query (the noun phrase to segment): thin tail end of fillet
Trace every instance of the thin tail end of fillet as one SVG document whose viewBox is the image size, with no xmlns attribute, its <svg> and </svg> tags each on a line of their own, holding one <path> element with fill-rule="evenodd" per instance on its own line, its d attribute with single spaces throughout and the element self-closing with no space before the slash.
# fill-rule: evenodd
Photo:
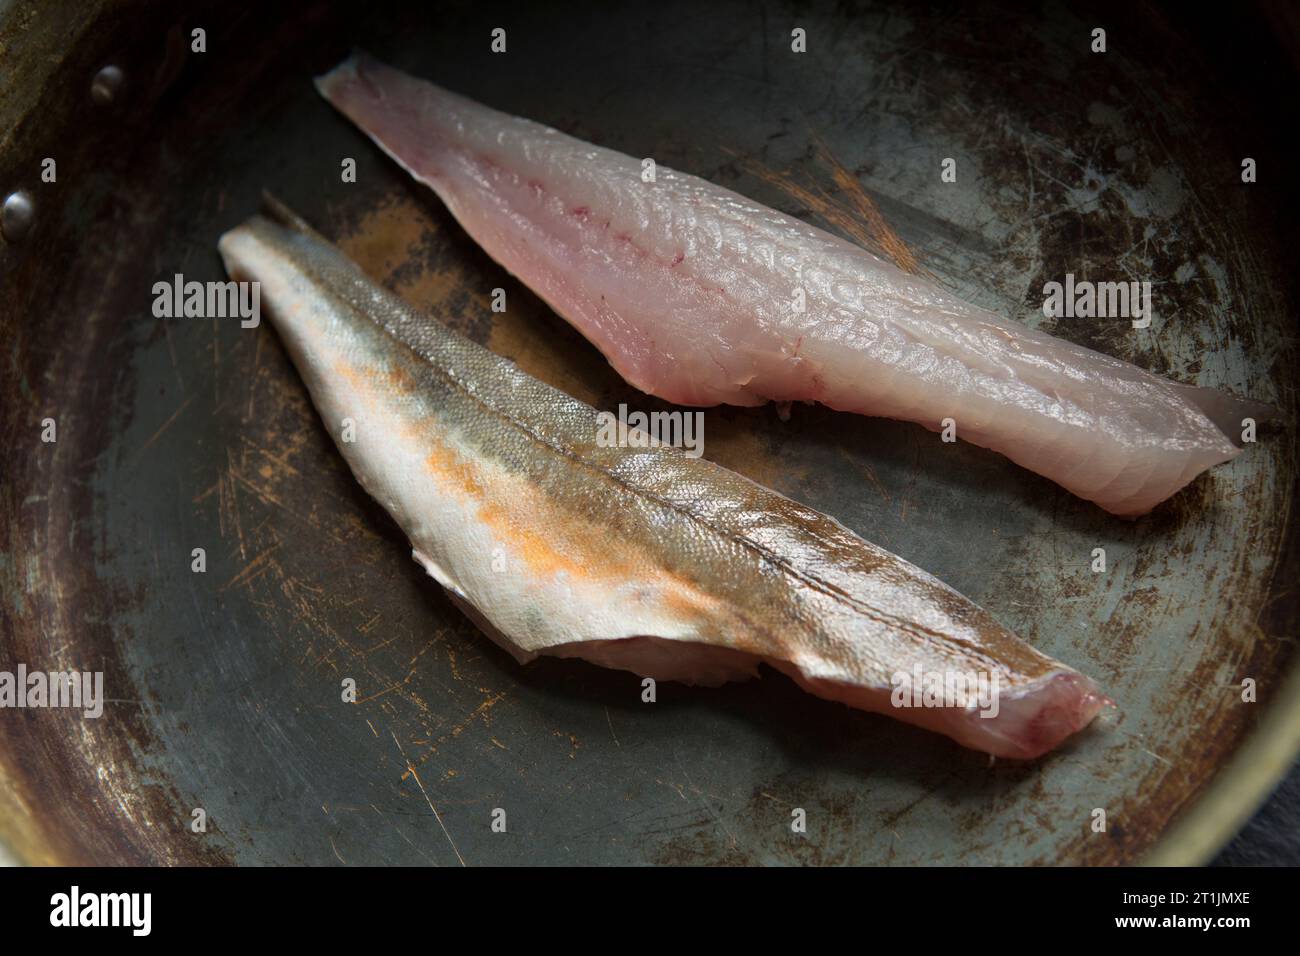
<svg viewBox="0 0 1300 956">
<path fill-rule="evenodd" d="M 316 88 L 325 98 L 329 100 L 329 93 L 344 76 L 357 74 L 359 64 L 371 57 L 365 51 L 357 47 L 353 47 L 347 56 L 325 72 L 314 77 L 313 82 Z"/>
<path fill-rule="evenodd" d="M 998 757 L 1033 761 L 1059 746 L 1063 741 L 1089 726 L 1104 709 L 1116 706 L 1089 677 L 1062 667 L 1027 684 L 996 695 L 996 708 L 930 707 L 897 707 L 889 690 L 857 687 L 833 681 L 804 678 L 793 666 L 771 662 L 807 691 L 822 698 L 841 702 L 858 709 L 885 714 L 893 718 L 944 735 L 966 747 Z"/>
<path fill-rule="evenodd" d="M 1189 485 L 1208 469 L 1232 460 L 1241 454 L 1247 443 L 1244 436 L 1247 419 L 1263 430 L 1280 424 L 1284 416 L 1278 409 L 1267 404 L 1213 388 L 1166 381 L 1176 396 L 1204 417 L 1219 433 L 1217 438 L 1207 432 L 1199 450 L 1177 482 L 1160 486 L 1156 489 L 1145 488 L 1133 496 L 1119 502 L 1083 495 L 1118 517 L 1127 520 L 1136 520 L 1147 515 L 1159 505 Z"/>
<path fill-rule="evenodd" d="M 304 220 L 295 213 L 284 203 L 268 190 L 262 190 L 262 212 L 266 217 L 295 232 L 329 242 Z"/>
<path fill-rule="evenodd" d="M 1258 424 L 1270 424 L 1279 422 L 1282 418 L 1280 411 L 1272 406 L 1213 388 L 1175 383 L 1176 390 L 1183 399 L 1196 408 L 1238 449 L 1245 447 L 1242 437 L 1244 419 L 1250 418 Z"/>
<path fill-rule="evenodd" d="M 327 72 L 314 77 L 313 82 L 318 92 L 329 102 L 337 105 L 339 94 L 349 82 L 367 82 L 363 72 L 368 67 L 379 67 L 384 65 L 364 50 L 354 46 L 348 55 Z M 379 99 L 383 99 L 383 90 L 373 86 L 370 92 Z"/>
<path fill-rule="evenodd" d="M 324 242 L 329 242 L 286 205 L 267 190 L 263 190 L 261 214 L 264 218 L 273 222 L 292 232 Z M 242 278 L 244 273 L 232 258 L 231 251 L 239 236 L 247 231 L 248 227 L 256 221 L 255 217 L 227 231 L 218 239 L 218 249 L 225 261 L 226 267 L 232 278 Z"/>
</svg>

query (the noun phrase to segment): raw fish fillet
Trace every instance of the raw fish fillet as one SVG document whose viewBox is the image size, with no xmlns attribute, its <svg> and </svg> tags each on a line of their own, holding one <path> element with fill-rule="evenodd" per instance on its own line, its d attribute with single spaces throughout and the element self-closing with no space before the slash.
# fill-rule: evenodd
<svg viewBox="0 0 1300 956">
<path fill-rule="evenodd" d="M 918 568 L 854 535 L 832 519 L 681 449 L 601 447 L 597 412 L 422 314 L 369 280 L 341 253 L 273 201 L 271 217 L 257 216 L 221 237 L 219 248 L 232 279 L 261 281 L 261 300 L 335 441 L 361 485 L 386 508 L 411 540 L 414 557 L 493 638 L 523 662 L 540 655 L 575 657 L 652 678 L 710 685 L 754 676 L 758 663 L 769 663 L 815 695 L 919 724 L 991 755 L 1037 757 L 1089 723 L 1106 702 L 1091 680 L 1029 647 L 973 603 Z M 966 698 L 962 706 L 896 707 L 893 691 L 956 675 L 996 680 L 996 710 Z"/>
<path fill-rule="evenodd" d="M 1143 515 L 1206 469 L 1236 457 L 1242 417 L 1267 417 L 1272 410 L 1213 390 L 1177 384 L 1124 362 L 982 310 L 850 243 L 699 178 L 658 166 L 654 182 L 643 182 L 641 160 L 583 142 L 526 119 L 509 116 L 358 54 L 316 81 L 320 92 L 418 180 L 432 188 L 474 240 L 596 345 L 627 381 L 644 391 L 684 405 L 817 401 L 836 409 L 915 422 L 937 432 L 950 417 L 960 438 L 994 450 L 1119 516 Z"/>
</svg>

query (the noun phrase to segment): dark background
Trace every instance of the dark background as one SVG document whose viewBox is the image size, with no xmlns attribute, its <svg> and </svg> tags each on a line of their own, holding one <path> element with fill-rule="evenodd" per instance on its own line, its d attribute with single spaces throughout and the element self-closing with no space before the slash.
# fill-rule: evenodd
<svg viewBox="0 0 1300 956">
<path fill-rule="evenodd" d="M 1300 866 L 1300 762 L 1296 763 L 1289 774 L 1274 792 L 1266 803 L 1234 839 L 1223 849 L 1213 862 L 1214 866 L 1247 866 L 1270 865 Z"/>
</svg>

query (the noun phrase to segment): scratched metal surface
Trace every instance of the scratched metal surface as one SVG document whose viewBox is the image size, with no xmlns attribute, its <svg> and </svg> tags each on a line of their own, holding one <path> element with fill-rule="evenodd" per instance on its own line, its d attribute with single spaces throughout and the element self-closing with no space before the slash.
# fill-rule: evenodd
<svg viewBox="0 0 1300 956">
<path fill-rule="evenodd" d="M 872 202 L 921 266 L 968 299 L 1039 326 L 1041 284 L 1064 274 L 1154 281 L 1157 318 L 1145 333 L 1115 322 L 1062 319 L 1052 330 L 1172 376 L 1273 401 L 1294 421 L 1293 242 L 1279 185 L 1240 185 L 1241 134 L 1261 156 L 1281 155 L 1286 134 L 1222 92 L 1192 30 L 1146 8 L 1110 12 L 1112 53 L 1087 53 L 1091 22 L 1055 5 L 1015 20 L 999 10 L 771 4 L 637 7 L 574 19 L 525 10 L 355 17 L 320 6 L 279 18 L 196 12 L 179 24 L 148 4 L 74 32 L 42 109 L 9 135 L 0 165 L 7 183 L 30 174 L 19 162 L 60 148 L 60 183 L 39 194 L 39 229 L 26 245 L 1 246 L 5 299 L 3 538 L 4 661 L 106 671 L 110 706 L 100 722 L 36 712 L 0 714 L 0 839 L 30 861 L 270 863 L 1109 863 L 1139 859 L 1247 735 L 1293 658 L 1295 549 L 1289 526 L 1296 462 L 1289 424 L 1136 524 L 1115 520 L 993 454 L 909 426 L 800 406 L 783 422 L 772 408 L 707 412 L 705 455 L 815 507 L 952 583 L 1039 647 L 1099 679 L 1119 707 L 1090 732 L 1034 765 L 998 764 L 916 729 L 809 698 L 779 676 L 710 691 L 663 684 L 657 704 L 641 704 L 636 677 L 557 660 L 520 668 L 474 629 L 411 560 L 402 533 L 349 477 L 269 325 L 249 332 L 228 321 L 154 319 L 150 287 L 158 278 L 221 279 L 216 236 L 251 213 L 268 187 L 342 245 L 376 279 L 535 374 L 598 407 L 662 407 L 625 386 L 593 349 L 485 256 L 441 207 L 318 100 L 307 80 L 353 44 L 498 107 L 705 177 L 868 243 L 882 237 L 866 216 Z M 122 103 L 100 110 L 77 85 L 110 57 L 124 63 L 130 83 Z M 209 53 L 186 56 L 182 31 L 207 26 Z M 1240 704 L 1235 684 L 1257 678 L 1263 704 Z M 487 52 L 488 29 L 508 27 L 508 55 Z M 486 303 L 493 286 L 508 289 L 509 312 L 493 316 Z M 808 29 L 809 54 L 788 52 L 792 25 Z M 43 416 L 59 420 L 57 445 L 37 442 Z M 944 156 L 958 160 L 956 185 L 937 177 Z M 790 832 L 793 807 L 807 809 L 808 834 Z M 340 183 L 339 160 L 351 156 L 360 181 Z M 1093 547 L 1108 552 L 1108 574 L 1089 571 Z M 194 807 L 207 810 L 208 833 L 188 831 Z M 190 572 L 193 547 L 208 551 L 207 574 Z M 340 702 L 343 678 L 356 678 L 360 701 Z M 1090 832 L 1095 807 L 1107 809 L 1108 832 Z M 507 810 L 508 832 L 489 829 L 496 807 Z"/>
</svg>

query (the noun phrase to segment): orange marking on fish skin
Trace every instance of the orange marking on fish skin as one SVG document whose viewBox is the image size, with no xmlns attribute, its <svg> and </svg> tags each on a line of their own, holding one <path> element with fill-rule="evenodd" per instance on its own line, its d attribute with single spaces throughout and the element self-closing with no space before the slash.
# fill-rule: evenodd
<svg viewBox="0 0 1300 956">
<path fill-rule="evenodd" d="M 425 469 L 468 501 L 477 504 L 476 517 L 491 529 L 498 540 L 509 542 L 512 554 L 522 561 L 532 575 L 543 580 L 563 574 L 576 581 L 610 580 L 611 589 L 633 579 L 645 582 L 645 592 L 682 618 L 715 619 L 729 615 L 723 602 L 680 575 L 657 567 L 654 556 L 629 554 L 627 539 L 610 533 L 610 529 L 579 518 L 545 499 L 537 490 L 519 483 L 502 493 L 491 490 L 474 464 L 442 444 L 425 458 Z M 426 434 L 422 439 L 427 445 L 432 442 Z"/>
<path fill-rule="evenodd" d="M 682 576 L 656 567 L 657 562 L 648 554 L 642 561 L 627 553 L 627 539 L 615 538 L 607 527 L 594 525 L 556 506 L 531 486 L 516 481 L 506 492 L 493 490 L 480 474 L 480 466 L 435 439 L 427 430 L 418 430 L 399 420 L 395 427 L 403 437 L 429 450 L 424 460 L 425 470 L 476 507 L 476 517 L 491 529 L 496 539 L 509 543 L 512 552 L 536 579 L 550 579 L 563 574 L 575 581 L 609 580 L 611 589 L 630 580 L 644 581 L 647 590 L 678 618 L 717 621 L 732 616 L 724 603 Z M 418 391 L 418 384 L 407 370 L 398 366 L 383 368 L 361 366 L 335 361 L 333 369 L 361 395 L 373 396 L 377 379 L 406 392 Z M 737 648 L 748 635 L 733 628 Z M 616 540 L 623 548 L 610 547 Z"/>
<path fill-rule="evenodd" d="M 727 603 L 681 575 L 662 568 L 652 553 L 643 552 L 639 561 L 627 539 L 611 534 L 609 528 L 579 517 L 547 499 L 545 495 L 522 481 L 512 482 L 508 489 L 497 489 L 481 475 L 481 466 L 440 442 L 426 429 L 418 429 L 397 417 L 392 425 L 404 440 L 416 443 L 427 452 L 423 462 L 427 472 L 475 508 L 475 514 L 539 582 L 563 575 L 576 582 L 606 582 L 611 592 L 632 580 L 643 582 L 645 599 L 658 601 L 675 619 L 694 622 L 712 636 L 711 641 L 761 656 L 773 653 L 773 647 Z M 360 394 L 373 399 L 376 380 L 390 381 L 403 389 L 416 390 L 417 385 L 405 369 L 369 367 L 337 361 L 333 367 Z"/>
<path fill-rule="evenodd" d="M 426 470 L 441 480 L 452 485 L 465 496 L 478 504 L 477 517 L 490 527 L 499 538 L 509 541 L 513 550 L 535 575 L 552 577 L 562 572 L 578 580 L 589 578 L 588 564 L 575 560 L 557 549 L 549 538 L 523 525 L 524 520 L 535 519 L 538 512 L 534 506 L 521 507 L 521 499 L 537 497 L 532 495 L 516 495 L 509 501 L 496 501 L 478 476 L 474 464 L 442 446 L 425 458 Z"/>
<path fill-rule="evenodd" d="M 333 373 L 346 380 L 356 389 L 370 391 L 370 383 L 360 373 L 357 367 L 340 359 L 333 364 Z"/>
<path fill-rule="evenodd" d="M 396 390 L 412 393 L 418 391 L 418 384 L 411 374 L 401 366 L 395 365 L 385 370 L 382 374 L 385 381 Z"/>
<path fill-rule="evenodd" d="M 410 394 L 418 394 L 421 385 L 410 372 L 400 364 L 386 365 L 367 365 L 347 362 L 343 359 L 337 359 L 332 367 L 334 373 L 345 380 L 357 392 L 369 398 L 374 398 L 377 384 L 385 384 L 395 392 Z"/>
</svg>

